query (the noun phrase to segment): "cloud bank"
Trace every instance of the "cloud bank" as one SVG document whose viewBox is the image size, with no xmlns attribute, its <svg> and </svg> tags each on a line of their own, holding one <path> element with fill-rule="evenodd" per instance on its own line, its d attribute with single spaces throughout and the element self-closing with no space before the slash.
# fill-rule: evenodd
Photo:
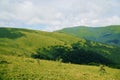
<svg viewBox="0 0 120 80">
<path fill-rule="evenodd" d="M 47 31 L 51 31 L 60 29 L 68 27 L 84 25 L 87 26 L 91 26 L 95 27 L 98 26 L 115 25 L 119 25 L 120 23 L 120 5 L 120 0 L 1 0 L 0 3 L 0 26 L 3 27 L 3 26 L 8 27 L 14 27 L 25 28 L 38 29 Z"/>
</svg>

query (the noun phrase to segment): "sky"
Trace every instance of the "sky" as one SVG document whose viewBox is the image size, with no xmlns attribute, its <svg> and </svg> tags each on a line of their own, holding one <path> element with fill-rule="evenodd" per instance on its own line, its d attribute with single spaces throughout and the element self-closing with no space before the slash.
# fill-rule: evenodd
<svg viewBox="0 0 120 80">
<path fill-rule="evenodd" d="M 52 31 L 57 30 L 68 27 L 79 26 L 86 26 L 97 27 L 109 25 L 120 25 L 120 0 L 0 0 L 0 26 L 3 27 L 11 27 L 35 29 L 39 30 L 48 31 Z"/>
</svg>

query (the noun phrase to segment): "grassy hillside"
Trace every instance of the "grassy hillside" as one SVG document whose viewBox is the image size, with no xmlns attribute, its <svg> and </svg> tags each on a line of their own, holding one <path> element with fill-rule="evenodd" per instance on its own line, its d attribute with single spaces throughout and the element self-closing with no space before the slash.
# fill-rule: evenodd
<svg viewBox="0 0 120 80">
<path fill-rule="evenodd" d="M 103 44 L 94 42 L 92 41 L 88 41 L 84 39 L 82 39 L 69 35 L 63 33 L 53 32 L 46 32 L 34 30 L 21 29 L 13 28 L 0 28 L 0 54 L 8 55 L 23 56 L 27 57 L 31 57 L 32 54 L 43 53 L 42 57 L 43 56 L 46 55 L 46 51 L 38 52 L 37 51 L 37 50 L 42 49 L 49 49 L 55 46 L 65 46 L 69 48 L 67 49 L 71 51 L 69 52 L 68 50 L 67 52 L 65 51 L 61 53 L 57 50 L 53 49 L 52 52 L 50 50 L 50 53 L 55 53 L 55 54 L 60 53 L 59 55 L 56 56 L 55 59 L 58 57 L 63 56 L 64 58 L 63 54 L 66 53 L 68 56 L 68 53 L 76 53 L 74 54 L 70 54 L 75 56 L 77 55 L 75 54 L 80 55 L 76 57 L 79 58 L 81 56 L 82 58 L 82 55 L 84 59 L 85 56 L 88 56 L 88 57 L 85 58 L 91 58 L 87 55 L 88 53 L 89 55 L 91 51 L 96 54 L 98 53 L 104 57 L 111 60 L 112 61 L 118 64 L 120 64 L 120 59 L 119 48 L 116 48 L 116 47 Z M 78 49 L 78 51 L 74 50 L 70 47 L 72 47 L 71 45 L 75 44 L 78 43 L 76 46 Z M 81 51 L 79 48 L 82 48 L 84 49 Z M 82 53 L 86 53 L 84 56 L 82 54 Z M 49 54 L 48 52 L 47 56 Z M 81 52 L 83 51 L 85 52 Z M 52 56 L 54 56 L 53 54 Z M 89 59 L 88 60 L 89 62 Z"/>
<path fill-rule="evenodd" d="M 0 80 L 120 80 L 120 70 L 118 69 L 114 69 L 106 67 L 103 68 L 107 71 L 102 71 L 100 70 L 100 66 L 92 66 L 80 65 L 76 65 L 68 63 L 64 64 L 66 63 L 57 62 L 42 60 L 35 59 L 22 57 L 9 56 L 3 55 L 0 54 Z"/>
<path fill-rule="evenodd" d="M 21 56 L 24 55 L 29 56 L 32 54 L 30 53 L 35 53 L 38 48 L 51 46 L 56 45 L 61 45 L 65 44 L 70 45 L 68 44 L 76 42 L 81 39 L 79 39 L 72 36 L 66 35 L 67 34 L 54 33 L 39 31 L 31 30 L 10 28 L 0 28 L 0 54 L 5 54 L 9 55 L 9 54 Z"/>
<path fill-rule="evenodd" d="M 58 32 L 70 34 L 76 36 L 80 38 L 83 38 L 89 40 L 100 42 L 112 45 L 119 46 L 120 46 L 120 25 L 110 25 L 112 26 L 100 27 L 84 27 L 80 26 L 71 28 L 66 28 L 59 31 Z"/>
<path fill-rule="evenodd" d="M 107 66 L 103 68 L 102 66 L 87 66 L 93 64 L 98 65 L 100 61 L 101 64 L 107 63 L 109 66 L 109 62 L 114 62 L 111 67 L 115 67 L 120 65 L 120 55 L 119 53 L 120 51 L 118 47 L 108 45 L 91 41 L 86 40 L 62 33 L 54 32 L 48 32 L 33 30 L 24 29 L 10 28 L 0 28 L 0 80 L 119 80 L 120 70 L 107 67 Z M 72 64 L 71 63 L 83 64 L 85 65 L 78 65 Z M 41 60 L 43 59 L 48 59 L 50 60 L 49 61 L 45 60 Z M 54 59 L 49 59 L 51 57 Z M 65 62 L 67 63 L 61 63 L 63 62 L 61 61 Z M 85 64 L 86 62 L 88 64 L 86 65 Z M 94 62 L 98 62 L 98 63 L 94 63 Z M 50 61 L 52 60 L 54 60 L 55 61 Z"/>
</svg>

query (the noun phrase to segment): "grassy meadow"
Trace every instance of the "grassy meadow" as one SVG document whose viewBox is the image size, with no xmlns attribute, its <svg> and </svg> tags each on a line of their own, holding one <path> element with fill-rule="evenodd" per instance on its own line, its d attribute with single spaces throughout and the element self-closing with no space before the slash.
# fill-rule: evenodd
<svg viewBox="0 0 120 80">
<path fill-rule="evenodd" d="M 8 56 L 4 55 L 0 55 L 0 80 L 120 80 L 120 70 L 118 69 L 116 69 L 110 68 L 106 66 L 105 68 L 106 72 L 100 71 L 100 66 L 91 66 L 81 65 L 77 65 L 69 63 L 62 63 L 58 61 L 51 61 L 36 59 L 22 57 Z"/>
</svg>

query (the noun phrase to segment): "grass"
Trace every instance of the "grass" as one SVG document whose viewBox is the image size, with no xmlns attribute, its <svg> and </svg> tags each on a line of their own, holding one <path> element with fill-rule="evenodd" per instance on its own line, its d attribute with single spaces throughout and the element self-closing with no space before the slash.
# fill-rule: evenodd
<svg viewBox="0 0 120 80">
<path fill-rule="evenodd" d="M 84 39 L 80 39 L 76 37 L 62 33 L 54 32 L 46 32 L 34 30 L 21 29 L 11 28 L 0 28 L 0 80 L 120 80 L 120 70 L 107 67 L 105 67 L 106 73 L 100 71 L 100 67 L 99 66 L 95 66 L 79 65 L 68 63 L 63 63 L 59 61 L 42 60 L 30 58 L 31 56 L 31 54 L 36 53 L 36 50 L 40 48 L 48 48 L 48 46 L 63 45 L 65 45 L 70 46 L 71 44 L 79 41 L 81 43 L 81 47 L 88 49 L 87 48 L 97 51 L 100 51 L 102 56 L 103 55 L 104 55 L 110 58 L 110 59 L 119 63 L 119 56 L 120 56 L 119 52 L 119 48 L 116 48 L 116 47 L 90 41 L 88 41 Z"/>
<path fill-rule="evenodd" d="M 79 41 L 84 48 L 88 48 L 89 49 L 100 52 L 101 54 L 102 55 L 120 64 L 120 58 L 119 58 L 120 56 L 119 51 L 120 51 L 118 47 L 117 49 L 119 50 L 116 50 L 114 46 L 111 46 L 95 42 L 85 40 L 85 39 L 78 38 L 73 36 L 62 33 L 54 32 L 48 32 L 33 30 L 24 29 L 10 28 L 0 28 L 0 54 L 8 55 L 19 56 L 31 57 L 32 54 L 36 54 L 36 51 L 40 48 L 47 48 L 51 46 L 61 45 L 65 45 L 70 46 L 70 45 Z M 77 30 L 79 30 L 78 28 Z"/>
<path fill-rule="evenodd" d="M 36 50 L 39 48 L 51 46 L 56 45 L 62 45 L 66 44 L 68 45 L 72 43 L 77 42 L 79 39 L 80 41 L 80 39 L 69 35 L 57 33 L 56 32 L 52 33 L 50 32 L 46 32 L 34 30 L 21 29 L 11 28 L 0 28 L 0 54 L 12 55 L 23 56 L 29 56 L 33 53 L 36 53 Z"/>
<path fill-rule="evenodd" d="M 56 62 L 52 61 L 42 60 L 35 59 L 22 57 L 8 56 L 4 55 L 0 55 L 0 79 L 3 80 L 120 80 L 120 70 L 118 69 L 114 69 L 107 67 L 105 67 L 106 71 L 106 73 L 103 73 L 99 71 L 100 67 L 98 66 L 90 66 L 82 65 L 78 65 L 67 63 Z"/>
</svg>

